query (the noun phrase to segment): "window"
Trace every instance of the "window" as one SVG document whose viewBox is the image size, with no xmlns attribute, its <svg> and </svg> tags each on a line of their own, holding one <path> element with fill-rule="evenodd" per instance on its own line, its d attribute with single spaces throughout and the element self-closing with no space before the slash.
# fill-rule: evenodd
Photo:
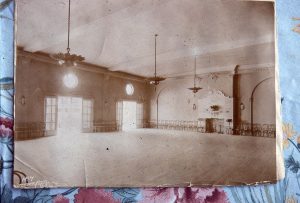
<svg viewBox="0 0 300 203">
<path fill-rule="evenodd" d="M 130 84 L 127 84 L 125 88 L 127 96 L 128 95 L 133 95 L 134 91 L 134 89 L 133 85 L 129 83 Z"/>
<path fill-rule="evenodd" d="M 77 87 L 78 83 L 78 79 L 76 75 L 72 73 L 69 73 L 65 75 L 63 79 L 63 81 L 66 87 L 70 88 L 74 88 Z"/>
<path fill-rule="evenodd" d="M 91 130 L 93 125 L 93 104 L 92 100 L 87 99 L 83 99 L 82 108 L 82 128 L 88 130 L 86 129 Z"/>
<path fill-rule="evenodd" d="M 56 97 L 46 97 L 45 102 L 45 126 L 47 133 L 47 135 L 53 134 L 56 129 L 56 121 L 57 105 L 57 101 Z"/>
</svg>

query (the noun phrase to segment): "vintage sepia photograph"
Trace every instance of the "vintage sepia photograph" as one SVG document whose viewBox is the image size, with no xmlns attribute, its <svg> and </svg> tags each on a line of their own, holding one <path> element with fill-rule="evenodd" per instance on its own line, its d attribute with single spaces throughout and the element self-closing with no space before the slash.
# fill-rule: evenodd
<svg viewBox="0 0 300 203">
<path fill-rule="evenodd" d="M 275 182 L 279 177 L 276 159 L 276 124 L 279 105 L 276 89 L 274 3 L 261 1 L 211 0 L 88 0 L 16 0 L 16 33 L 14 127 L 14 187 L 21 188 L 63 187 L 130 187 L 238 185 Z"/>
</svg>

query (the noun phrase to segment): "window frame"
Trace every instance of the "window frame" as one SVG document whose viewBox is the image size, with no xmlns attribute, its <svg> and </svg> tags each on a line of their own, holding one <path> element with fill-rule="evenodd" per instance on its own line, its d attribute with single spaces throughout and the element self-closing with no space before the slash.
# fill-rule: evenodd
<svg viewBox="0 0 300 203">
<path fill-rule="evenodd" d="M 82 98 L 82 131 L 85 132 L 91 132 L 93 128 L 94 124 L 94 99 Z M 84 103 L 89 102 L 89 104 L 87 105 Z"/>
<path fill-rule="evenodd" d="M 45 136 L 55 135 L 56 134 L 57 126 L 57 101 L 58 103 L 57 98 L 56 96 L 46 96 L 44 100 L 44 113 L 45 131 Z M 51 99 L 50 106 L 48 103 L 48 99 Z M 49 109 L 50 107 L 50 112 L 48 111 Z M 51 114 L 50 115 L 50 117 L 47 115 Z M 50 129 L 49 127 L 50 124 Z M 50 118 L 50 120 L 48 119 Z"/>
</svg>

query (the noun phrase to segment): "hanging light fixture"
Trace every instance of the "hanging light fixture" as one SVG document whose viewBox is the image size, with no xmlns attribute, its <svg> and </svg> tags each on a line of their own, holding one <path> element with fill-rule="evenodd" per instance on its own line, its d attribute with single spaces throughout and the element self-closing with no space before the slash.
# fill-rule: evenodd
<svg viewBox="0 0 300 203">
<path fill-rule="evenodd" d="M 196 87 L 196 55 L 195 57 L 194 64 L 195 62 L 194 67 L 194 87 L 188 88 L 190 91 L 191 89 L 194 94 L 198 92 L 198 91 L 202 89 L 201 87 Z"/>
<path fill-rule="evenodd" d="M 157 85 L 162 81 L 166 79 L 167 78 L 157 76 L 157 67 L 156 58 L 156 54 L 157 38 L 158 34 L 155 34 L 155 68 L 154 77 L 151 77 L 147 79 L 150 81 L 150 84 Z"/>
<path fill-rule="evenodd" d="M 77 64 L 77 62 L 80 62 L 86 59 L 83 56 L 74 54 L 70 54 L 70 22 L 71 18 L 70 14 L 71 8 L 70 10 L 71 4 L 71 0 L 69 0 L 68 9 L 68 30 L 67 47 L 67 52 L 65 53 L 60 53 L 51 55 L 52 58 L 56 60 L 57 60 L 60 65 L 71 66 L 76 66 Z"/>
</svg>

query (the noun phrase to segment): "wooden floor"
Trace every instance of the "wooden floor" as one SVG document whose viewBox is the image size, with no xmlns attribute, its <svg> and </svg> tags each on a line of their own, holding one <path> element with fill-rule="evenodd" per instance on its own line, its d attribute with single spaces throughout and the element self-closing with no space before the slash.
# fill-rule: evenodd
<svg viewBox="0 0 300 203">
<path fill-rule="evenodd" d="M 29 178 L 29 187 L 35 187 L 108 186 L 184 186 L 213 184 L 217 185 L 247 183 L 276 180 L 275 138 L 246 137 L 216 134 L 207 134 L 192 132 L 173 131 L 153 129 L 139 129 L 130 132 L 66 134 L 33 140 L 15 142 L 15 170 L 24 172 Z M 15 187 L 24 187 L 14 177 Z"/>
</svg>

